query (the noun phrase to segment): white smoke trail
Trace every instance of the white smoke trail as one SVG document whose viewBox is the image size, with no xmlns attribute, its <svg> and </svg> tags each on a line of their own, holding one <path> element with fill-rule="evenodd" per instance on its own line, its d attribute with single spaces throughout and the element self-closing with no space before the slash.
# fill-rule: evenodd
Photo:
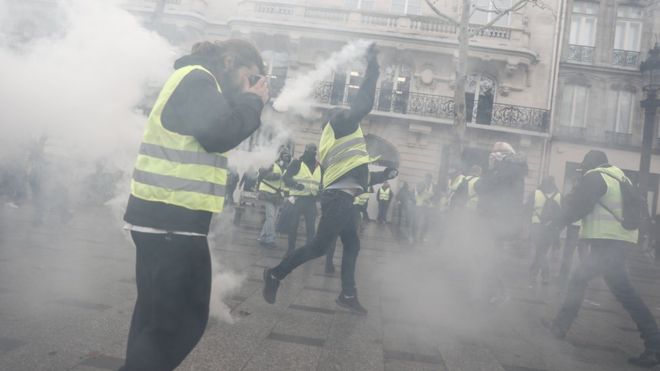
<svg viewBox="0 0 660 371">
<path fill-rule="evenodd" d="M 273 106 L 277 111 L 284 112 L 290 111 L 297 114 L 307 117 L 311 114 L 313 103 L 311 100 L 311 96 L 317 84 L 331 76 L 332 73 L 342 67 L 354 61 L 361 55 L 365 53 L 371 42 L 366 40 L 358 40 L 344 46 L 341 50 L 333 54 L 327 59 L 317 65 L 315 69 L 306 74 L 292 80 L 288 81 L 280 94 L 273 104 Z"/>
<path fill-rule="evenodd" d="M 234 319 L 231 314 L 231 309 L 225 303 L 227 299 L 240 288 L 245 279 L 245 275 L 239 274 L 221 267 L 218 267 L 213 276 L 210 309 L 210 315 L 212 318 L 232 324 L 234 323 Z"/>
</svg>

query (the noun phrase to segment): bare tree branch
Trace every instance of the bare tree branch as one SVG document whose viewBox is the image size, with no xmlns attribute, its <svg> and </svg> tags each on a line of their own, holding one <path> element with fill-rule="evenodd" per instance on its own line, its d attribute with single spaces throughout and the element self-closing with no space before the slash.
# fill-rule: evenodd
<svg viewBox="0 0 660 371">
<path fill-rule="evenodd" d="M 520 0 L 509 8 L 503 10 L 494 18 L 489 22 L 484 25 L 474 29 L 469 33 L 469 38 L 473 37 L 477 35 L 484 30 L 494 25 L 495 23 L 508 14 L 515 12 L 523 8 L 532 2 L 536 2 L 533 0 Z"/>
<path fill-rule="evenodd" d="M 432 0 L 425 0 L 426 4 L 430 7 L 433 12 L 440 17 L 455 26 L 459 26 L 459 22 L 447 15 L 440 11 L 431 1 Z"/>
</svg>

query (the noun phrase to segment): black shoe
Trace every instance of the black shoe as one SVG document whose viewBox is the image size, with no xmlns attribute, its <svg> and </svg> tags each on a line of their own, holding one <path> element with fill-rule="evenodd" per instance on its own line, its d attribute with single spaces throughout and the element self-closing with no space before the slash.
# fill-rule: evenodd
<svg viewBox="0 0 660 371">
<path fill-rule="evenodd" d="M 265 248 L 272 249 L 276 248 L 277 246 L 275 242 L 266 242 L 259 240 L 259 244 L 263 247 Z"/>
<path fill-rule="evenodd" d="M 660 365 L 660 353 L 646 350 L 638 356 L 629 358 L 628 362 L 633 365 L 644 368 L 651 368 Z"/>
<path fill-rule="evenodd" d="M 360 304 L 357 298 L 357 295 L 349 296 L 345 295 L 341 293 L 336 300 L 336 303 L 340 306 L 347 309 L 356 314 L 363 315 L 367 315 L 368 311 Z"/>
<path fill-rule="evenodd" d="M 280 280 L 272 276 L 271 269 L 265 267 L 263 274 L 264 287 L 263 288 L 262 294 L 265 301 L 271 304 L 275 303 L 277 291 L 280 284 Z"/>
<path fill-rule="evenodd" d="M 334 264 L 326 264 L 325 267 L 325 273 L 328 274 L 333 274 L 335 273 L 335 269 Z"/>
<path fill-rule="evenodd" d="M 553 336 L 557 339 L 561 340 L 565 338 L 567 334 L 567 330 L 563 329 L 558 326 L 553 322 L 551 322 L 545 319 L 541 319 L 541 322 L 542 326 L 549 330 Z"/>
</svg>

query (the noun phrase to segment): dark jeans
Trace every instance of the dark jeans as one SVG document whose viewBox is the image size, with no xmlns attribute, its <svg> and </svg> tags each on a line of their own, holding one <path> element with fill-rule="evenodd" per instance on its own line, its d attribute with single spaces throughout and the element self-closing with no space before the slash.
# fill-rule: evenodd
<svg viewBox="0 0 660 371">
<path fill-rule="evenodd" d="M 306 244 L 310 243 L 314 237 L 316 217 L 317 216 L 316 199 L 313 197 L 297 197 L 293 209 L 291 228 L 288 234 L 288 252 L 293 251 L 295 248 L 300 218 L 301 214 L 304 217 L 306 230 Z"/>
<path fill-rule="evenodd" d="M 208 321 L 211 286 L 211 261 L 206 237 L 133 232 L 131 234 L 136 246 L 136 278 L 138 294 L 129 332 L 125 364 L 120 370 L 151 371 L 173 370 L 183 361 L 202 337 Z"/>
<path fill-rule="evenodd" d="M 390 202 L 388 201 L 379 201 L 378 210 L 378 216 L 377 220 L 380 222 L 386 222 L 388 209 L 389 209 Z"/>
<path fill-rule="evenodd" d="M 272 269 L 272 275 L 280 280 L 285 278 L 290 272 L 307 261 L 323 256 L 331 247 L 333 240 L 340 236 L 343 246 L 342 265 L 341 269 L 342 291 L 345 295 L 354 295 L 356 291 L 355 286 L 355 276 L 356 262 L 360 247 L 356 219 L 353 212 L 353 196 L 340 190 L 327 190 L 321 194 L 321 215 L 317 231 L 313 240 L 301 248 L 294 250 L 291 254 L 287 254 L 279 265 Z"/>
<path fill-rule="evenodd" d="M 540 272 L 544 279 L 547 279 L 549 275 L 548 252 L 552 246 L 553 240 L 553 236 L 549 230 L 544 226 L 540 224 L 532 224 L 531 229 L 531 235 L 533 244 L 535 248 L 535 252 L 531 267 L 530 268 L 530 277 L 534 280 Z"/>
<path fill-rule="evenodd" d="M 562 261 L 560 269 L 559 278 L 560 283 L 565 284 L 568 280 L 572 265 L 574 253 L 580 243 L 579 238 L 580 226 L 568 225 L 566 232 L 566 237 L 564 247 L 562 254 Z M 581 247 L 578 252 L 581 260 L 584 253 Z"/>
<path fill-rule="evenodd" d="M 612 293 L 629 314 L 639 330 L 646 349 L 660 352 L 660 334 L 655 319 L 632 285 L 627 273 L 625 261 L 626 249 L 633 245 L 626 242 L 613 240 L 590 240 L 590 252 L 584 258 L 579 266 L 570 278 L 568 289 L 565 300 L 554 322 L 561 330 L 568 330 L 577 316 L 583 300 L 589 281 L 598 276 L 603 276 L 606 283 Z"/>
</svg>

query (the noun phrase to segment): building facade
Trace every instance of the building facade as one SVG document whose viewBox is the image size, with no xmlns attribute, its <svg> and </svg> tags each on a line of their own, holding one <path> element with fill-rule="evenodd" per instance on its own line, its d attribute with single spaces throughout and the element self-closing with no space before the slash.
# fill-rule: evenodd
<svg viewBox="0 0 660 371">
<path fill-rule="evenodd" d="M 608 155 L 611 163 L 621 167 L 634 179 L 639 168 L 640 152 L 644 114 L 639 102 L 645 98 L 639 66 L 660 34 L 660 4 L 656 1 L 621 1 L 613 0 L 587 1 L 569 0 L 566 4 L 566 14 L 556 99 L 557 103 L 554 116 L 548 170 L 558 181 L 560 188 L 569 189 L 578 175 L 576 170 L 584 154 L 591 149 L 603 149 Z M 660 139 L 656 139 L 651 164 L 650 192 L 648 196 L 650 212 L 654 215 L 659 212 L 658 187 L 660 168 Z M 660 138 L 657 128 L 655 137 Z"/>
<path fill-rule="evenodd" d="M 126 2 L 126 8 L 150 21 L 157 20 L 159 31 L 176 43 L 187 44 L 206 38 L 240 37 L 252 40 L 264 54 L 274 94 L 289 80 L 312 69 L 316 64 L 347 43 L 357 39 L 369 39 L 377 42 L 381 51 L 381 72 L 373 111 L 362 124 L 370 146 L 382 156 L 381 165 L 396 164 L 400 169 L 400 179 L 415 183 L 430 172 L 436 180 L 448 171 L 448 149 L 452 142 L 453 101 L 457 52 L 457 27 L 433 14 L 422 0 L 248 0 L 236 1 L 170 0 L 164 1 L 133 0 Z M 481 30 L 471 39 L 466 90 L 468 127 L 466 134 L 465 163 L 486 166 L 488 149 L 497 141 L 506 141 L 527 154 L 530 165 L 529 186 L 534 187 L 542 171 L 550 135 L 553 84 L 559 39 L 557 12 L 560 5 L 552 3 L 545 9 L 529 6 L 520 11 L 503 17 L 490 27 Z M 347 106 L 361 81 L 362 70 L 357 64 L 337 72 L 315 88 L 314 96 L 317 108 L 322 110 L 337 106 Z M 321 123 L 298 120 L 290 123 L 297 152 L 303 149 L 305 143 L 319 141 Z M 471 18 L 471 28 L 476 30 L 493 19 L 496 10 L 513 5 L 507 0 L 481 1 Z M 437 2 L 438 7 L 452 17 L 457 17 L 459 3 L 453 0 Z"/>
</svg>

